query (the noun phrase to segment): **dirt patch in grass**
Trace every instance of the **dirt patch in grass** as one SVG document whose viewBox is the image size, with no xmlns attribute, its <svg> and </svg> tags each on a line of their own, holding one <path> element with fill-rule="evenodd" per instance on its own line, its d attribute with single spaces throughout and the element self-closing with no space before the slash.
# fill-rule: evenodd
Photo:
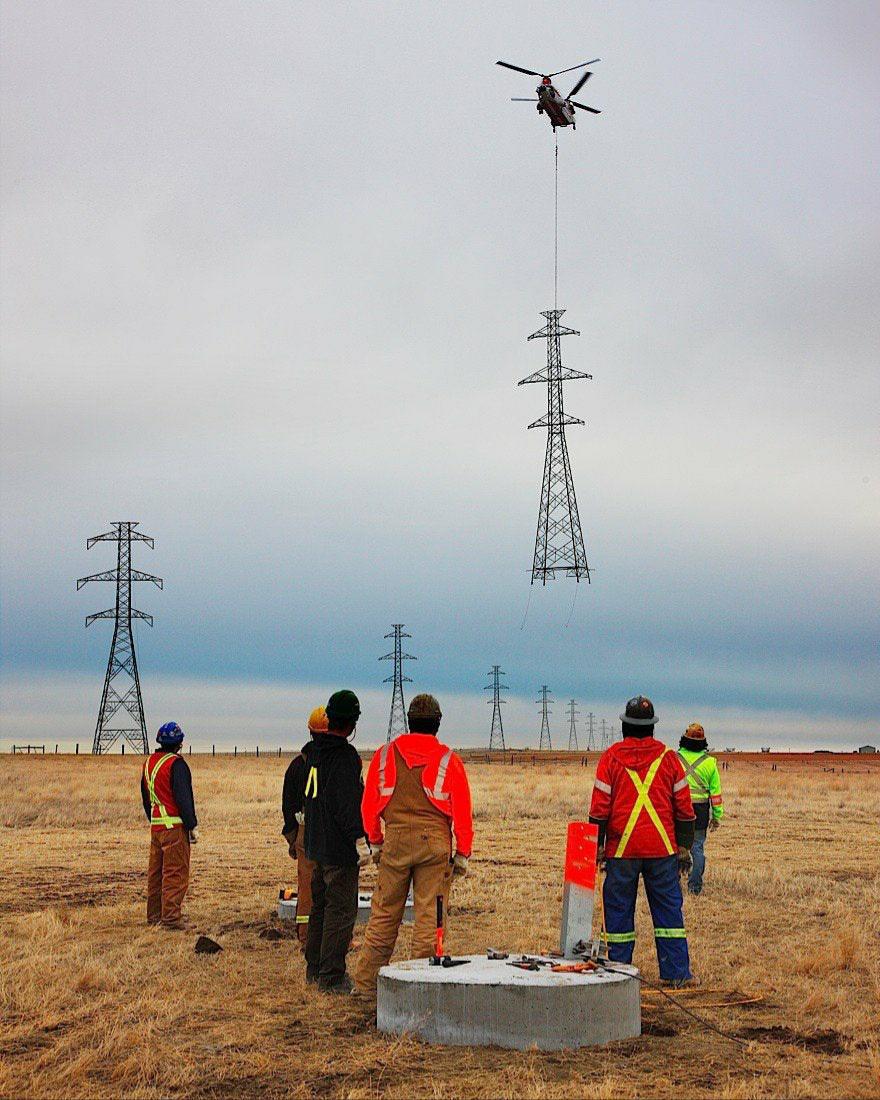
<svg viewBox="0 0 880 1100">
<path fill-rule="evenodd" d="M 846 1039 L 834 1030 L 822 1030 L 810 1033 L 799 1033 L 788 1027 L 774 1025 L 772 1026 L 752 1026 L 740 1029 L 736 1034 L 742 1038 L 778 1043 L 792 1046 L 818 1054 L 833 1055 L 842 1055 L 847 1053 Z"/>
</svg>

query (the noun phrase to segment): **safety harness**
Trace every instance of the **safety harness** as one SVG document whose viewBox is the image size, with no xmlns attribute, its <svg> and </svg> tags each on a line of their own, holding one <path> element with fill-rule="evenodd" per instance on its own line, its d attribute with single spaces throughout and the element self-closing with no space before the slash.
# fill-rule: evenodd
<svg viewBox="0 0 880 1100">
<path fill-rule="evenodd" d="M 159 799 L 155 790 L 155 782 L 160 769 L 169 761 L 176 759 L 176 754 L 168 753 L 161 756 L 151 771 L 149 765 L 149 760 L 145 761 L 144 772 L 144 777 L 148 792 L 151 805 L 151 825 L 163 825 L 167 830 L 178 824 L 182 824 L 182 817 L 169 815 L 164 805 Z"/>
<path fill-rule="evenodd" d="M 637 796 L 615 853 L 615 858 L 622 858 L 642 811 L 645 811 L 657 830 L 667 850 L 667 855 L 672 855 L 675 850 L 667 831 L 650 798 L 650 790 L 663 760 L 670 749 L 666 748 L 651 764 L 643 782 L 635 770 L 628 768 L 624 769 L 636 788 Z"/>
</svg>

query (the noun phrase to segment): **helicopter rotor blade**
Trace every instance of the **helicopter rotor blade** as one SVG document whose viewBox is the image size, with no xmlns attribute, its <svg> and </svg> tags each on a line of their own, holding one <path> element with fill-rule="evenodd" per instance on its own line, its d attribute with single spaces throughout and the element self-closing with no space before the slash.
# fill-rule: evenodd
<svg viewBox="0 0 880 1100">
<path fill-rule="evenodd" d="M 548 74 L 551 78 L 565 73 L 571 71 L 600 62 L 601 59 L 597 58 L 553 73 Z M 537 76 L 542 74 L 533 74 Z"/>
<path fill-rule="evenodd" d="M 540 73 L 530 70 L 502 61 L 497 61 L 496 64 L 510 69 L 516 71 L 529 75 L 540 77 L 544 75 Z"/>
<path fill-rule="evenodd" d="M 573 106 L 586 111 L 596 114 L 600 114 L 601 111 L 592 107 L 570 100 L 569 101 Z"/>
<path fill-rule="evenodd" d="M 538 99 L 533 97 L 525 97 L 527 98 L 519 97 L 511 97 L 511 101 L 518 102 L 538 102 Z"/>
<path fill-rule="evenodd" d="M 570 92 L 567 98 L 571 98 L 573 95 L 577 94 L 586 82 L 592 75 L 592 70 L 587 70 L 580 78 Z"/>
</svg>

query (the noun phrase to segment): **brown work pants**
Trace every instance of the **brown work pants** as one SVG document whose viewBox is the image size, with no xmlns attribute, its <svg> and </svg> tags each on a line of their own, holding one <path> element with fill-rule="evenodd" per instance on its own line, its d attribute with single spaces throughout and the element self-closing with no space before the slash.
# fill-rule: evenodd
<svg viewBox="0 0 880 1100">
<path fill-rule="evenodd" d="M 147 920 L 149 924 L 160 924 L 169 928 L 184 928 L 181 909 L 189 882 L 190 844 L 188 832 L 179 824 L 171 828 L 151 829 L 151 838 L 148 869 L 147 900 Z"/>
<path fill-rule="evenodd" d="M 404 913 L 407 895 L 412 882 L 415 914 L 411 958 L 432 957 L 435 949 L 437 896 L 443 896 L 444 925 L 452 875 L 450 825 L 439 813 L 435 822 L 429 819 L 414 820 L 412 824 L 387 824 L 377 884 L 373 893 L 370 917 L 353 975 L 359 992 L 375 994 L 379 969 L 390 961 Z"/>
<path fill-rule="evenodd" d="M 304 951 L 308 934 L 309 916 L 312 909 L 312 877 L 314 872 L 315 864 L 306 857 L 304 846 L 304 825 L 300 823 L 295 844 L 297 856 L 297 891 L 296 922 L 298 939 Z"/>
</svg>

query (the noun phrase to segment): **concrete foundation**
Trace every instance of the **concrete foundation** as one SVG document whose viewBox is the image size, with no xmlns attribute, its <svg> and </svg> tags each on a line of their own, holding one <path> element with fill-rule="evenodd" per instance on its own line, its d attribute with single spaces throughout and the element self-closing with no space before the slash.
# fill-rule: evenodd
<svg viewBox="0 0 880 1100">
<path fill-rule="evenodd" d="M 356 920 L 356 924 L 366 924 L 369 918 L 372 896 L 371 892 L 360 892 L 358 900 L 358 912 Z M 279 899 L 277 912 L 280 919 L 295 921 L 297 900 L 296 895 L 289 900 Z M 403 920 L 404 924 L 410 924 L 414 922 L 414 914 L 413 899 L 411 894 L 407 899 Z"/>
<path fill-rule="evenodd" d="M 383 1033 L 411 1033 L 431 1043 L 456 1046 L 497 1046 L 515 1049 L 559 1050 L 598 1045 L 641 1035 L 640 987 L 635 967 L 621 967 L 619 972 L 555 973 L 544 967 L 532 972 L 509 966 L 509 960 L 490 960 L 483 956 L 468 956 L 470 964 L 451 968 L 432 966 L 424 959 L 388 965 L 379 972 L 376 1027 Z"/>
</svg>

